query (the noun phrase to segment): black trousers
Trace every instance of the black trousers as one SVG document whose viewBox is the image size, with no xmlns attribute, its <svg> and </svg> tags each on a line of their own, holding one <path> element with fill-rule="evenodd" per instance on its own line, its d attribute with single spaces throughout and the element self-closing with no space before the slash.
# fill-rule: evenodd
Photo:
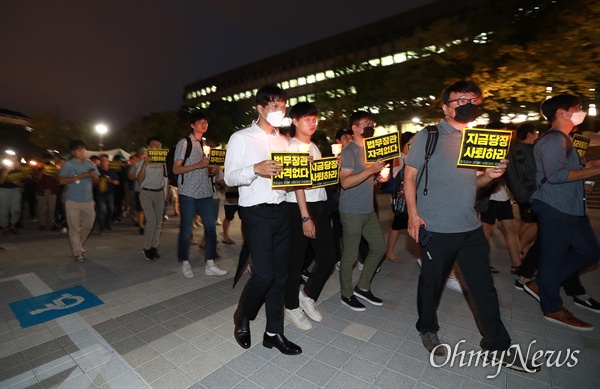
<svg viewBox="0 0 600 389">
<path fill-rule="evenodd" d="M 289 258 L 288 279 L 286 289 L 285 307 L 289 309 L 299 308 L 299 300 L 298 296 L 301 276 L 307 250 L 311 247 L 315 253 L 315 263 L 310 272 L 311 274 L 306 283 L 304 289 L 305 294 L 316 302 L 327 280 L 336 261 L 332 236 L 332 229 L 326 209 L 326 202 L 308 202 L 307 206 L 312 220 L 315 224 L 316 232 L 316 240 L 304 236 L 300 210 L 296 203 L 288 203 L 291 235 L 291 244 Z"/>
<path fill-rule="evenodd" d="M 489 268 L 490 263 L 489 258 L 490 247 L 481 227 L 472 231 L 461 233 L 439 233 L 431 232 L 432 238 L 422 252 L 422 266 L 419 278 L 417 302 L 419 317 L 416 327 L 419 332 L 436 332 L 440 330 L 436 313 L 447 278 L 456 260 L 468 290 L 468 294 L 475 307 L 474 315 L 483 336 L 481 347 L 487 350 L 505 350 L 510 347 L 511 339 L 500 317 L 498 297 Z"/>
<path fill-rule="evenodd" d="M 246 284 L 240 297 L 237 312 L 251 320 L 255 319 L 261 306 L 265 302 L 266 318 L 266 331 L 273 333 L 283 333 L 284 318 L 283 312 L 285 293 L 285 288 L 288 276 L 288 258 L 290 246 L 290 233 L 288 212 L 285 201 L 279 205 L 270 207 L 240 207 L 239 212 L 242 222 L 245 238 L 252 260 L 252 275 Z"/>
</svg>

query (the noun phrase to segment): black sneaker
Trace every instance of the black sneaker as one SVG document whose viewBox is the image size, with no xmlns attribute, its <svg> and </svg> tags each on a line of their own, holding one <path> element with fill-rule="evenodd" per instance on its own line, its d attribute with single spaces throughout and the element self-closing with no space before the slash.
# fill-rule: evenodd
<svg viewBox="0 0 600 389">
<path fill-rule="evenodd" d="M 153 255 L 154 259 L 159 259 L 160 257 L 160 253 L 159 255 L 158 251 L 156 247 L 151 247 L 150 251 L 151 250 L 153 251 Z"/>
<path fill-rule="evenodd" d="M 152 250 L 152 248 L 147 250 L 145 249 L 143 249 L 144 256 L 146 260 L 150 261 L 155 259 Z"/>
<path fill-rule="evenodd" d="M 524 366 L 523 362 L 519 356 L 519 352 L 515 351 L 512 347 L 504 351 L 499 351 L 483 350 L 487 352 L 482 354 L 482 358 L 486 361 L 491 363 L 496 366 L 500 363 L 504 366 L 510 369 L 522 372 L 535 373 L 541 370 L 541 364 L 537 365 L 534 365 L 531 359 L 527 359 Z"/>
<path fill-rule="evenodd" d="M 523 291 L 524 289 L 524 284 L 519 281 L 519 279 L 518 278 L 515 282 L 514 287 L 515 285 L 515 289 Z"/>
<path fill-rule="evenodd" d="M 358 300 L 353 294 L 350 298 L 346 298 L 342 296 L 341 301 L 342 304 L 345 305 L 354 311 L 361 312 L 366 310 L 366 307 L 360 302 Z"/>
<path fill-rule="evenodd" d="M 370 290 L 366 291 L 361 290 L 357 285 L 354 289 L 354 296 L 356 296 L 368 302 L 373 305 L 379 306 L 383 306 L 383 301 L 380 299 L 374 296 Z"/>
<path fill-rule="evenodd" d="M 589 310 L 593 312 L 600 313 L 600 303 L 592 298 L 590 296 L 590 298 L 586 300 L 582 300 L 574 296 L 573 301 L 575 305 Z"/>
</svg>

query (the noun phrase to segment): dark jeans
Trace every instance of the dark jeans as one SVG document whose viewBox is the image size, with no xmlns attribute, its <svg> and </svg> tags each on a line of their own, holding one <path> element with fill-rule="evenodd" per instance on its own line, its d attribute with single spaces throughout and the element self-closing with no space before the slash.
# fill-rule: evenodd
<svg viewBox="0 0 600 389">
<path fill-rule="evenodd" d="M 214 215 L 213 201 L 212 197 L 208 197 L 200 199 L 195 199 L 191 197 L 179 194 L 180 212 L 180 231 L 178 239 L 178 259 L 180 262 L 189 260 L 189 239 L 192 232 L 192 223 L 196 214 L 200 214 L 205 233 L 205 260 L 214 259 L 216 248 L 216 218 Z"/>
<path fill-rule="evenodd" d="M 505 350 L 510 347 L 511 339 L 500 317 L 498 298 L 489 267 L 489 245 L 481 227 L 472 231 L 461 233 L 441 233 L 431 232 L 432 236 L 430 241 L 422 251 L 422 266 L 419 278 L 417 302 L 419 317 L 416 327 L 419 332 L 436 332 L 440 330 L 436 313 L 447 278 L 456 260 L 468 290 L 468 295 L 475 307 L 474 314 L 483 336 L 481 347 L 487 350 Z"/>
<path fill-rule="evenodd" d="M 534 276 L 534 274 L 538 267 L 541 249 L 538 236 L 529 250 L 520 267 L 520 275 L 531 280 Z M 564 280 L 561 285 L 564 289 L 566 294 L 569 296 L 577 296 L 586 294 L 586 291 L 581 282 L 578 271 Z"/>
<path fill-rule="evenodd" d="M 104 193 L 97 193 L 96 199 L 97 217 L 98 222 L 100 230 L 102 231 L 111 229 L 112 217 L 114 210 L 114 197 L 112 193 L 108 192 Z"/>
<path fill-rule="evenodd" d="M 267 332 L 282 334 L 284 322 L 283 313 L 285 294 L 285 290 L 288 274 L 288 260 L 290 245 L 290 232 L 288 212 L 286 203 L 270 207 L 240 207 L 239 211 L 245 238 L 252 260 L 252 274 L 245 286 L 240 298 L 236 313 L 253 321 L 256 317 L 264 301 L 267 322 L 266 327 Z"/>
<path fill-rule="evenodd" d="M 297 203 L 288 203 L 291 234 L 291 244 L 289 258 L 288 279 L 286 289 L 285 307 L 289 309 L 295 309 L 299 307 L 299 290 L 301 275 L 304 265 L 307 251 L 311 246 L 316 256 L 314 265 L 311 270 L 311 274 L 306 283 L 304 289 L 306 295 L 316 301 L 320 294 L 326 281 L 331 273 L 332 268 L 336 261 L 332 238 L 332 228 L 325 208 L 326 204 L 322 202 L 308 202 L 307 206 L 316 229 L 316 239 L 307 238 L 304 234 L 300 211 Z"/>
<path fill-rule="evenodd" d="M 560 285 L 569 277 L 597 262 L 600 258 L 600 247 L 589 220 L 588 216 L 574 216 L 559 211 L 547 204 L 538 200 L 534 200 L 532 205 L 539 222 L 540 257 L 537 284 L 539 288 L 542 312 L 553 313 L 557 312 L 564 306 L 560 294 Z"/>
</svg>

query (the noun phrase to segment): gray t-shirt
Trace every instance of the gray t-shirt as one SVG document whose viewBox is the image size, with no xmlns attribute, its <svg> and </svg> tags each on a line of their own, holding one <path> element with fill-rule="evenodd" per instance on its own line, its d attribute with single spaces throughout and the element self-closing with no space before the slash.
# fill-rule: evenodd
<svg viewBox="0 0 600 389">
<path fill-rule="evenodd" d="M 426 222 L 429 231 L 441 233 L 457 233 L 475 230 L 481 225 L 474 207 L 477 188 L 476 183 L 476 170 L 471 168 L 457 167 L 459 152 L 461 143 L 462 133 L 451 126 L 444 119 L 437 125 L 439 136 L 435 151 L 431 157 L 428 166 L 428 195 L 422 195 L 426 180 L 424 174 L 417 189 L 417 208 L 420 215 Z M 425 147 L 428 134 L 428 130 L 424 129 L 415 134 L 406 163 L 420 171 L 416 174 L 418 179 L 424 166 Z"/>
<path fill-rule="evenodd" d="M 581 161 L 575 148 L 567 155 L 567 142 L 572 142 L 560 133 L 549 133 L 542 136 L 536 143 L 533 149 L 536 163 L 536 181 L 539 187 L 530 199 L 535 199 L 543 202 L 564 213 L 577 216 L 582 216 L 586 215 L 584 180 L 566 182 L 570 169 L 582 169 Z M 560 131 L 551 128 L 551 132 Z"/>
<path fill-rule="evenodd" d="M 197 169 L 178 176 L 178 193 L 196 199 L 200 199 L 210 197 L 212 198 L 212 184 L 209 177 L 207 168 Z M 192 150 L 189 158 L 185 161 L 184 166 L 188 166 L 197 163 L 204 158 L 204 154 L 201 143 L 192 134 L 188 137 L 192 140 Z M 183 161 L 185 157 L 185 153 L 187 146 L 187 140 L 181 139 L 177 144 L 174 156 L 175 161 L 179 160 Z"/>
<path fill-rule="evenodd" d="M 374 196 L 373 178 L 371 176 L 361 183 L 351 188 L 345 189 L 342 188 L 340 193 L 339 208 L 339 213 L 356 214 L 369 214 L 373 212 L 374 208 L 373 204 Z M 342 161 L 342 170 L 352 170 L 352 174 L 358 174 L 366 169 L 364 152 L 364 148 L 354 142 L 350 142 L 342 151 L 341 155 Z"/>
<path fill-rule="evenodd" d="M 66 185 L 66 193 L 65 198 L 67 201 L 82 202 L 88 202 L 93 201 L 93 178 L 85 178 Z M 74 158 L 63 164 L 59 174 L 60 176 L 71 177 L 79 175 L 93 169 L 95 174 L 99 176 L 99 172 L 95 164 L 88 159 L 85 159 L 82 164 Z"/>
</svg>

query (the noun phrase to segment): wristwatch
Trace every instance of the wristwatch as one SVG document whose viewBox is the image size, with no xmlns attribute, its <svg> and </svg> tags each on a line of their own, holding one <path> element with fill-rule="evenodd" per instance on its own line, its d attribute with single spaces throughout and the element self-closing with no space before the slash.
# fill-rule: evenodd
<svg viewBox="0 0 600 389">
<path fill-rule="evenodd" d="M 301 217 L 302 224 L 303 223 L 304 223 L 312 219 L 309 217 Z"/>
</svg>

